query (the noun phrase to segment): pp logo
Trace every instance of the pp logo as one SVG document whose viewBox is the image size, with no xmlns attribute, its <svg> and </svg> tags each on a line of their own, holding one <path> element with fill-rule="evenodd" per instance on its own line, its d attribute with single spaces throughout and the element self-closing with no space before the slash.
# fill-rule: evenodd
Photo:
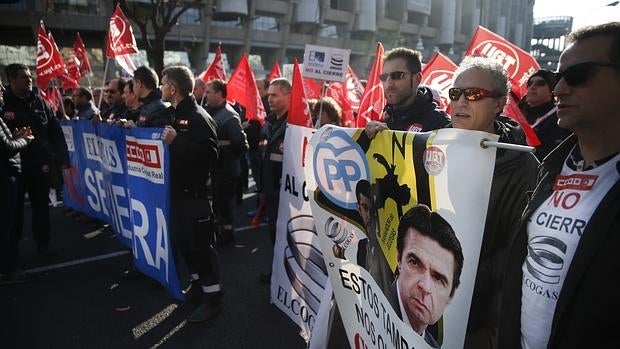
<svg viewBox="0 0 620 349">
<path fill-rule="evenodd" d="M 321 138 L 321 142 L 317 146 L 313 156 L 314 175 L 321 192 L 325 194 L 327 198 L 341 207 L 348 209 L 355 209 L 356 205 L 355 188 L 355 184 L 361 179 L 368 179 L 369 174 L 367 161 L 364 152 L 358 144 L 343 130 L 332 130 L 328 128 Z"/>
</svg>

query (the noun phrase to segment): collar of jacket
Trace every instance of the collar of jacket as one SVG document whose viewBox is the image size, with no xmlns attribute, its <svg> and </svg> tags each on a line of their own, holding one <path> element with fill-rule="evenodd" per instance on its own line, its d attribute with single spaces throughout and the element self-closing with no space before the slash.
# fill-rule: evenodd
<svg viewBox="0 0 620 349">
<path fill-rule="evenodd" d="M 148 104 L 154 100 L 161 99 L 162 95 L 161 91 L 157 88 L 153 90 L 145 97 L 141 98 L 139 98 L 139 101 L 143 103 L 144 105 Z"/>
<path fill-rule="evenodd" d="M 190 113 L 195 110 L 197 109 L 198 105 L 196 101 L 193 96 L 189 96 L 180 101 L 174 109 L 175 113 L 175 115 L 185 116 L 185 117 L 182 118 L 187 118 L 186 116 Z"/>
<path fill-rule="evenodd" d="M 555 102 L 552 100 L 537 106 L 533 107 L 526 106 L 523 111 L 529 123 L 535 123 L 536 119 L 544 115 L 548 112 L 555 107 Z"/>
<path fill-rule="evenodd" d="M 417 115 L 423 115 L 433 110 L 437 107 L 432 98 L 432 92 L 425 86 L 417 88 L 416 98 L 412 104 L 399 108 L 395 108 L 393 105 L 387 104 L 384 110 L 390 118 L 392 118 L 396 123 L 416 116 Z"/>
</svg>

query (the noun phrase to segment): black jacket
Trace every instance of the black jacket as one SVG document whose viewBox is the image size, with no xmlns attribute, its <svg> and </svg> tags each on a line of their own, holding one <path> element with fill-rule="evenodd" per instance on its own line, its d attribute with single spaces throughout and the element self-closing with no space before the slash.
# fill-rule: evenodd
<svg viewBox="0 0 620 349">
<path fill-rule="evenodd" d="M 594 211 L 582 234 L 558 298 L 547 348 L 620 348 L 620 323 L 617 318 L 620 311 L 620 299 L 613 280 L 620 274 L 620 255 L 617 250 L 620 245 L 620 182 L 616 182 Z M 501 316 L 499 324 L 499 348 L 505 349 L 520 348 L 521 328 L 522 267 L 526 257 L 528 237 L 527 224 L 535 210 L 551 195 L 554 180 L 561 170 L 564 162 L 577 142 L 577 136 L 571 136 L 550 153 L 541 166 L 540 179 L 523 215 L 518 226 L 518 233 L 511 247 L 506 264 Z M 620 162 L 615 166 L 620 172 Z"/>
<path fill-rule="evenodd" d="M 394 130 L 406 131 L 425 132 L 443 128 L 450 123 L 449 116 L 444 112 L 438 109 L 438 105 L 433 100 L 432 93 L 428 87 L 418 87 L 417 94 L 413 104 L 402 109 L 395 109 L 392 105 L 387 105 L 385 109 L 385 121 L 389 129 Z"/>
<path fill-rule="evenodd" d="M 23 127 L 30 127 L 32 131 L 34 138 L 30 145 L 20 153 L 22 170 L 24 172 L 41 171 L 41 168 L 44 164 L 50 166 L 54 164 L 60 167 L 66 167 L 69 163 L 68 151 L 63 132 L 53 111 L 49 105 L 39 97 L 36 93 L 32 92 L 24 99 L 15 96 L 10 88 L 5 91 L 4 99 L 5 103 L 4 111 L 2 116 L 9 130 L 21 129 Z"/>
<path fill-rule="evenodd" d="M 497 337 L 497 324 L 499 313 L 501 294 L 501 283 L 508 246 L 513 238 L 516 226 L 527 201 L 527 193 L 533 189 L 535 184 L 538 170 L 538 162 L 533 154 L 497 148 L 496 157 L 484 232 L 468 324 L 465 348 L 495 348 Z M 500 117 L 495 122 L 495 133 L 500 136 L 499 142 L 525 145 L 524 133 L 518 124 L 514 120 L 504 117 Z"/>
<path fill-rule="evenodd" d="M 197 103 L 193 97 L 188 97 L 177 105 L 174 111 L 174 121 L 173 126 L 178 134 L 170 146 L 171 154 L 171 197 L 194 198 L 205 198 L 207 193 L 207 182 L 213 168 L 217 161 L 219 151 L 217 143 L 216 124 L 212 117 L 201 107 Z"/>
<path fill-rule="evenodd" d="M 241 126 L 241 122 L 237 113 L 227 102 L 222 105 L 215 107 L 208 107 L 207 112 L 212 115 L 217 125 L 217 131 L 218 143 L 220 150 L 220 156 L 215 171 L 219 175 L 239 177 L 241 173 L 240 158 L 248 149 L 248 145 L 245 134 Z"/>
<path fill-rule="evenodd" d="M 121 105 L 114 105 L 110 108 L 104 113 L 102 113 L 102 119 L 105 120 L 111 120 L 116 121 L 122 118 L 124 117 L 122 116 L 126 113 L 127 107 L 123 104 L 119 104 Z"/>
<path fill-rule="evenodd" d="M 163 127 L 172 123 L 172 109 L 167 106 L 161 99 L 162 95 L 160 90 L 157 89 L 152 91 L 146 97 L 138 99 L 144 104 L 140 108 L 137 126 L 140 127 Z"/>
<path fill-rule="evenodd" d="M 557 112 L 553 112 L 537 125 L 533 128 L 541 142 L 540 146 L 536 148 L 535 156 L 540 160 L 544 159 L 548 154 L 552 150 L 571 134 L 571 131 L 559 127 L 558 125 Z M 522 110 L 528 121 L 532 125 L 536 122 L 538 118 L 543 117 L 555 107 L 555 101 L 548 101 L 550 102 L 534 107 L 530 107 L 526 104 L 522 106 Z"/>
<path fill-rule="evenodd" d="M 282 173 L 283 145 L 287 124 L 287 118 L 288 112 L 279 118 L 273 116 L 268 118 L 261 132 L 261 137 L 267 140 L 267 143 L 261 168 L 261 174 L 258 187 L 259 191 L 265 190 L 274 191 L 278 196 L 279 192 Z"/>
<path fill-rule="evenodd" d="M 25 149 L 28 144 L 27 139 L 15 139 L 10 131 L 4 121 L 0 118 L 0 174 L 0 180 L 5 181 L 10 176 L 14 176 L 20 172 L 20 159 L 18 154 L 21 150 Z M 3 107 L 0 105 L 0 115 L 3 111 Z"/>
</svg>

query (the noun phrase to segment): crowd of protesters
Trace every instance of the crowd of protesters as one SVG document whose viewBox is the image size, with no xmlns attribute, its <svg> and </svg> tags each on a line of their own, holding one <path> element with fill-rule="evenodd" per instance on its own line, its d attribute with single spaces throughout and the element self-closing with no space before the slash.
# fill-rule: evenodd
<svg viewBox="0 0 620 349">
<path fill-rule="evenodd" d="M 575 31 L 569 37 L 570 44 L 560 57 L 558 73 L 540 69 L 527 79 L 527 93 L 518 104 L 541 141 L 534 155 L 498 148 L 491 185 L 491 192 L 465 342 L 465 348 L 527 348 L 612 347 L 616 341 L 614 316 L 620 308 L 609 282 L 620 266 L 617 252 L 620 210 L 620 136 L 620 116 L 614 101 L 620 96 L 620 23 L 614 22 Z M 187 67 L 173 66 L 158 74 L 148 67 L 139 67 L 130 81 L 118 78 L 106 82 L 102 97 L 81 86 L 63 99 L 64 112 L 56 114 L 33 89 L 29 68 L 13 63 L 4 69 L 8 85 L 4 87 L 0 124 L 2 211 L 10 213 L 0 229 L 2 281 L 23 277 L 18 264 L 25 191 L 32 203 L 33 233 L 40 254 L 52 254 L 48 199 L 54 172 L 69 166 L 67 148 L 57 119 L 75 119 L 105 122 L 123 127 L 164 127 L 163 141 L 171 146 L 171 231 L 173 244 L 185 259 L 192 276 L 185 293 L 202 301 L 189 320 L 203 323 L 219 313 L 222 295 L 216 246 L 233 242 L 237 218 L 234 213 L 235 195 L 247 189 L 247 173 L 250 168 L 259 196 L 257 207 L 266 214 L 271 241 L 275 242 L 285 136 L 292 85 L 286 78 L 255 81 L 268 116 L 263 127 L 257 120 L 245 118 L 244 108 L 227 102 L 227 81 L 196 79 Z M 387 103 L 382 121 L 369 121 L 364 130 L 370 139 L 383 130 L 425 132 L 448 127 L 498 134 L 500 142 L 525 145 L 525 134 L 518 123 L 502 114 L 511 92 L 506 70 L 494 60 L 478 57 L 465 58 L 457 69 L 449 95 L 451 116 L 440 110 L 432 89 L 421 85 L 421 53 L 401 46 L 385 53 L 381 79 Z M 342 109 L 335 100 L 326 97 L 311 102 L 310 111 L 315 125 L 342 125 Z M 559 269 L 545 275 L 545 242 L 561 250 Z M 441 343 L 442 330 L 431 321 L 420 334 L 436 347 Z M 334 323 L 329 347 L 347 346 L 341 325 Z M 580 198 L 572 205 L 558 205 L 556 199 L 571 190 Z M 575 233 L 563 228 L 569 221 L 584 222 Z M 591 178 L 587 185 L 566 185 L 570 179 Z M 265 274 L 262 281 L 269 282 L 270 274 Z M 404 284 L 396 278 L 393 285 Z"/>
</svg>

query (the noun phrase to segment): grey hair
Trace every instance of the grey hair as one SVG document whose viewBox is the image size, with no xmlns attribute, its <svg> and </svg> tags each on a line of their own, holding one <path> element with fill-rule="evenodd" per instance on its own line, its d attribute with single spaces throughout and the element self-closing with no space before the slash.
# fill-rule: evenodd
<svg viewBox="0 0 620 349">
<path fill-rule="evenodd" d="M 492 92 L 500 94 L 503 98 L 507 99 L 510 88 L 510 84 L 508 80 L 508 74 L 501 64 L 494 60 L 482 57 L 466 57 L 460 64 L 454 74 L 454 81 L 464 72 L 472 69 L 476 69 L 488 72 L 492 78 Z"/>
</svg>

